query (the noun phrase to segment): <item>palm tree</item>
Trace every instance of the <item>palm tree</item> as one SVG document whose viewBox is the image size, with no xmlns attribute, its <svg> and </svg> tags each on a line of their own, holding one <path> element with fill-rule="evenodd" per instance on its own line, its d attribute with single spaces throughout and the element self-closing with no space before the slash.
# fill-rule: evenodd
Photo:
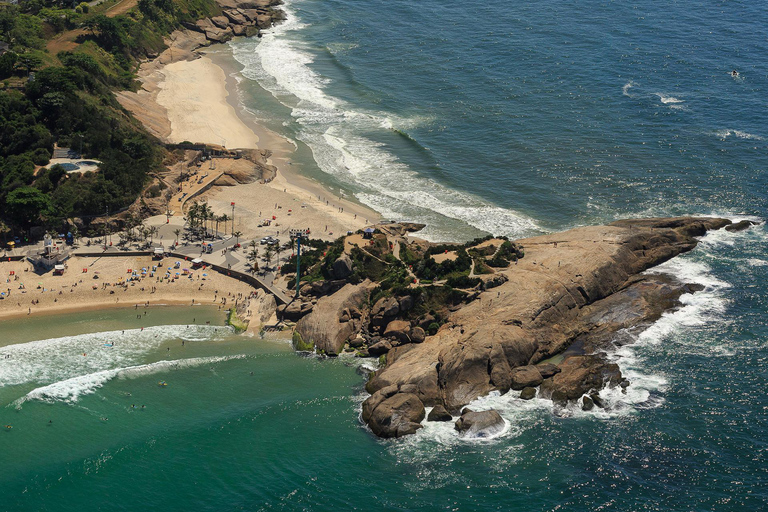
<svg viewBox="0 0 768 512">
<path fill-rule="evenodd" d="M 236 245 L 240 244 L 239 243 L 239 237 L 242 236 L 243 233 L 241 231 L 237 231 L 233 233 L 233 237 L 234 235 L 236 238 Z"/>
<path fill-rule="evenodd" d="M 179 244 L 178 243 L 178 238 L 181 233 L 181 229 L 177 228 L 172 232 L 175 234 L 175 245 Z"/>
<path fill-rule="evenodd" d="M 251 246 L 251 251 L 247 254 L 247 261 L 251 262 L 252 268 L 252 272 L 258 271 L 258 263 L 257 263 L 259 252 L 258 248 L 254 245 L 255 246 Z"/>
<path fill-rule="evenodd" d="M 230 219 L 230 218 L 225 212 L 220 218 L 223 223 L 224 221 L 224 233 L 226 234 L 227 229 L 226 228 L 226 224 Z"/>
<path fill-rule="evenodd" d="M 215 232 L 214 236 L 217 237 L 218 237 L 218 229 L 219 223 L 221 220 L 221 216 L 214 216 L 215 226 Z"/>
<path fill-rule="evenodd" d="M 265 258 L 267 265 L 265 266 L 269 267 L 271 260 L 271 259 L 274 254 L 274 250 L 275 252 L 274 246 L 270 245 L 267 245 L 265 249 Z"/>
<path fill-rule="evenodd" d="M 155 226 L 150 226 L 148 230 L 149 231 L 150 239 L 150 243 L 153 243 L 153 236 L 158 233 L 158 228 Z"/>
</svg>

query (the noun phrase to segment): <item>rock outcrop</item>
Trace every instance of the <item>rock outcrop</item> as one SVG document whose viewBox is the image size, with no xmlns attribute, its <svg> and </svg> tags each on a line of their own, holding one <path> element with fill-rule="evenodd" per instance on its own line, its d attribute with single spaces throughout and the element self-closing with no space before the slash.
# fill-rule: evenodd
<svg viewBox="0 0 768 512">
<path fill-rule="evenodd" d="M 531 388 L 543 382 L 542 389 L 564 400 L 575 400 L 594 389 L 623 382 L 619 370 L 598 356 L 591 356 L 620 329 L 640 328 L 679 304 L 679 295 L 697 290 L 668 276 L 640 273 L 696 246 L 696 237 L 731 224 L 729 220 L 712 218 L 669 218 L 619 221 L 606 226 L 587 227 L 517 241 L 525 248 L 525 257 L 501 272 L 508 279 L 491 290 L 479 292 L 476 299 L 453 312 L 436 334 L 400 353 L 374 374 L 367 384 L 367 390 L 374 395 L 380 390 L 408 388 L 410 393 L 426 406 L 441 405 L 454 414 L 471 401 L 492 391 Z M 382 298 L 373 306 L 372 313 L 383 327 L 394 320 L 401 306 L 394 298 Z M 567 358 L 557 367 L 546 365 L 531 366 L 563 352 L 574 344 L 581 347 L 578 357 Z"/>
<path fill-rule="evenodd" d="M 339 355 L 348 339 L 354 338 L 361 328 L 361 318 L 350 318 L 350 310 L 358 310 L 367 299 L 369 292 L 373 285 L 369 280 L 357 285 L 348 284 L 332 295 L 321 297 L 313 307 L 311 312 L 298 321 L 296 329 L 304 343 L 314 345 L 317 351 L 333 356 Z M 346 321 L 342 322 L 343 317 Z"/>
<path fill-rule="evenodd" d="M 486 438 L 491 437 L 500 433 L 504 430 L 505 426 L 504 420 L 496 410 L 491 410 L 475 412 L 470 410 L 465 409 L 462 413 L 461 417 L 456 421 L 455 428 L 463 437 L 480 438 Z"/>
<path fill-rule="evenodd" d="M 363 404 L 362 417 L 377 436 L 386 438 L 399 437 L 414 433 L 422 427 L 421 423 L 425 416 L 425 409 L 423 404 L 417 396 L 402 389 L 397 386 L 389 386 L 378 391 Z"/>
</svg>

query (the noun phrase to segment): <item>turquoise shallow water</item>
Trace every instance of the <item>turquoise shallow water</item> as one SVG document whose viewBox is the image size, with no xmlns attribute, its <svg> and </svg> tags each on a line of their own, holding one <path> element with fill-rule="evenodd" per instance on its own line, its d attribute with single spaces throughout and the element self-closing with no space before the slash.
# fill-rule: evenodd
<svg viewBox="0 0 768 512">
<path fill-rule="evenodd" d="M 14 427 L 0 433 L 0 510 L 511 510 L 720 511 L 763 510 L 767 501 L 766 340 L 768 258 L 764 225 L 738 235 L 720 232 L 707 235 L 696 250 L 660 268 L 706 288 L 638 336 L 620 333 L 613 357 L 632 382 L 627 395 L 603 391 L 611 412 L 554 414 L 547 401 L 522 402 L 513 394 L 485 397 L 475 406 L 498 408 L 509 425 L 499 438 L 482 442 L 459 439 L 449 425 L 429 424 L 414 437 L 397 441 L 376 440 L 358 421 L 364 381 L 353 359 L 321 360 L 296 356 L 284 340 L 236 337 L 223 327 L 219 312 L 192 308 L 151 310 L 141 331 L 129 309 L 0 324 L 0 364 L 0 424 Z M 327 0 L 288 0 L 288 21 L 260 39 L 231 42 L 233 56 L 240 64 L 239 99 L 251 114 L 297 142 L 296 165 L 304 172 L 396 218 L 429 222 L 425 235 L 434 240 L 464 239 L 488 232 L 517 236 L 632 216 L 698 214 L 760 219 L 766 218 L 766 140 L 768 136 L 766 7 L 760 2 L 615 3 L 537 2 L 532 4 Z"/>
</svg>

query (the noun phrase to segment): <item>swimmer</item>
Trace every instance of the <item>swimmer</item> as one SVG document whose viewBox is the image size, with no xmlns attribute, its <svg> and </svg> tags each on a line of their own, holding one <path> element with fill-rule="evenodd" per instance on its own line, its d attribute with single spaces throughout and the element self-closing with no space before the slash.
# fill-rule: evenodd
<svg viewBox="0 0 768 512">
<path fill-rule="evenodd" d="M 739 75 L 738 71 L 734 70 L 733 71 L 732 69 L 731 76 L 736 77 L 740 76 Z"/>
</svg>

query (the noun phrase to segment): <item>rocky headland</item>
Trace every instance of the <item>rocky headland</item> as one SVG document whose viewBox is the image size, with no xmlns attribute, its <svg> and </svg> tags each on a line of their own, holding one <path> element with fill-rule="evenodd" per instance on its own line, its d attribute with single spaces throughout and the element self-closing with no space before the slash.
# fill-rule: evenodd
<svg viewBox="0 0 768 512">
<path fill-rule="evenodd" d="M 344 242 L 344 253 L 329 251 L 325 265 L 327 281 L 302 286 L 302 303 L 287 306 L 299 320 L 295 335 L 303 348 L 334 356 L 344 350 L 380 357 L 382 366 L 371 375 L 365 389 L 372 394 L 363 404 L 362 418 L 379 437 L 398 437 L 416 432 L 425 418 L 425 407 L 434 407 L 428 420 L 445 421 L 462 414 L 455 427 L 461 432 L 479 432 L 480 437 L 500 430 L 502 419 L 463 408 L 470 402 L 493 391 L 521 391 L 521 398 L 550 398 L 556 406 L 576 401 L 585 409 L 604 406 L 598 392 L 606 386 L 625 388 L 631 385 L 605 356 L 605 350 L 616 343 L 616 331 L 642 329 L 679 304 L 679 296 L 701 289 L 669 275 L 643 272 L 695 247 L 705 232 L 732 226 L 731 220 L 714 218 L 630 219 L 509 242 L 496 239 L 457 249 L 454 265 L 467 253 L 473 268 L 457 281 L 420 280 L 414 275 L 429 267 L 424 261 L 450 255 L 449 246 L 437 254 L 425 243 L 406 239 L 407 232 L 419 226 L 388 225 L 364 244 Z M 499 244 L 507 248 L 508 267 L 498 268 Z M 392 282 L 393 268 L 404 268 L 404 285 Z M 389 264 L 389 269 L 371 275 L 370 263 Z M 479 266 L 488 270 L 478 274 Z"/>
</svg>

